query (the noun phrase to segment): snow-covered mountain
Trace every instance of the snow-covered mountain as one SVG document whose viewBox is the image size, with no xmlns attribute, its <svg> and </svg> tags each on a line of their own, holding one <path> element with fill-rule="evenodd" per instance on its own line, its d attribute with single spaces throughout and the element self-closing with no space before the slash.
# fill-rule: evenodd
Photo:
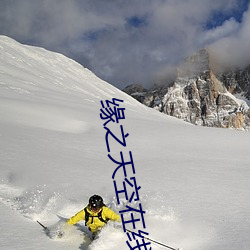
<svg viewBox="0 0 250 250">
<path fill-rule="evenodd" d="M 100 117 L 101 101 L 116 99 L 123 100 L 120 107 L 124 108 L 125 118 L 118 123 L 124 126 L 124 134 L 130 133 L 126 140 L 126 147 L 122 146 L 113 138 L 109 138 L 109 144 L 113 158 L 118 159 L 121 150 L 125 155 L 131 150 L 135 167 L 137 184 L 142 187 L 139 191 L 142 207 L 146 211 L 145 220 L 148 237 L 173 247 L 180 247 L 186 250 L 233 250 L 237 249 L 248 250 L 250 245 L 249 234 L 250 203 L 249 198 L 250 193 L 249 148 L 250 134 L 242 131 L 218 129 L 195 126 L 142 105 L 131 97 L 100 79 L 91 72 L 65 56 L 39 48 L 22 45 L 8 37 L 0 36 L 0 201 L 1 223 L 0 248 L 5 250 L 22 249 L 42 249 L 123 250 L 128 249 L 126 242 L 128 238 L 121 230 L 109 225 L 102 231 L 99 238 L 91 243 L 84 233 L 86 229 L 83 222 L 67 231 L 62 239 L 49 239 L 35 220 L 41 221 L 52 229 L 59 220 L 58 216 L 68 218 L 84 207 L 88 201 L 90 195 L 96 193 L 102 195 L 106 204 L 118 213 L 126 203 L 125 197 L 122 204 L 117 204 L 112 176 L 115 166 L 109 158 L 105 139 L 106 131 L 103 127 L 104 122 Z M 115 123 L 110 125 L 113 133 L 118 137 L 121 132 Z M 154 250 L 163 249 L 162 246 L 151 244 Z M 120 176 L 117 181 L 124 179 Z"/>
<path fill-rule="evenodd" d="M 208 50 L 204 49 L 191 56 L 178 68 L 176 78 L 171 86 L 156 86 L 148 91 L 139 89 L 138 86 L 131 85 L 124 89 L 124 92 L 128 93 L 147 106 L 155 108 L 161 112 L 181 119 L 194 124 L 212 127 L 217 127 L 243 129 L 249 130 L 250 124 L 250 109 L 248 105 L 250 101 L 248 100 L 250 87 L 249 68 L 243 70 L 227 71 L 223 73 L 217 71 L 213 67 Z"/>
</svg>

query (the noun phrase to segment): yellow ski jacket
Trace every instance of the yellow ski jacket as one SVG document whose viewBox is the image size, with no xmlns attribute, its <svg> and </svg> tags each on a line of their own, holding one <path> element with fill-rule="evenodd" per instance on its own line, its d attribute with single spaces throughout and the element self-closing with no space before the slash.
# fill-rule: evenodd
<svg viewBox="0 0 250 250">
<path fill-rule="evenodd" d="M 105 221 L 109 220 L 121 222 L 121 217 L 109 208 L 105 206 L 103 206 L 98 212 L 94 212 L 89 209 L 88 207 L 86 208 L 88 213 L 89 213 L 89 218 L 86 224 L 91 232 L 94 233 L 98 231 L 98 229 L 102 228 L 106 223 L 102 221 L 98 218 L 98 214 L 102 211 L 101 216 L 104 221 Z M 69 224 L 73 225 L 82 220 L 85 220 L 85 212 L 83 208 L 81 211 L 80 211 L 69 219 L 67 222 L 67 224 Z"/>
</svg>

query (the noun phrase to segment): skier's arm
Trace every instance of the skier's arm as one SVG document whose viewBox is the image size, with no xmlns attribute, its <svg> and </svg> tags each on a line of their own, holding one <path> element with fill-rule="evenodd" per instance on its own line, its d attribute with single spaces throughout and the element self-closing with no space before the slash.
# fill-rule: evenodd
<svg viewBox="0 0 250 250">
<path fill-rule="evenodd" d="M 115 212 L 110 209 L 106 207 L 105 208 L 105 217 L 113 221 L 115 221 L 120 222 L 121 220 L 121 219 L 120 215 L 116 214 Z"/>
<path fill-rule="evenodd" d="M 80 221 L 80 220 L 84 220 L 85 216 L 85 212 L 86 211 L 82 210 L 80 211 L 69 219 L 67 222 L 67 224 L 73 225 Z"/>
</svg>

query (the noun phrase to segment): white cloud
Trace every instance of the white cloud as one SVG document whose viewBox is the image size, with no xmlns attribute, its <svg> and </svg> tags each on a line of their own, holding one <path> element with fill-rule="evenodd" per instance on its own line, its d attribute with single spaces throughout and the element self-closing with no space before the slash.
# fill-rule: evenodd
<svg viewBox="0 0 250 250">
<path fill-rule="evenodd" d="M 210 48 L 214 55 L 216 55 L 216 59 L 218 63 L 225 64 L 225 66 L 247 66 L 250 62 L 250 58 L 249 54 L 250 48 L 250 9 L 246 12 L 245 12 L 241 23 L 239 23 L 237 28 L 231 33 L 221 39 L 216 40 L 215 42 L 211 44 Z"/>
<path fill-rule="evenodd" d="M 201 34 L 200 43 L 203 44 L 210 44 L 215 41 L 217 41 L 224 38 L 232 35 L 233 34 L 237 33 L 238 29 L 239 29 L 240 25 L 234 18 L 230 18 L 230 19 L 225 21 L 222 25 L 212 29 L 204 31 L 204 34 Z"/>
<path fill-rule="evenodd" d="M 156 75 L 164 74 L 165 69 L 174 65 L 187 56 L 199 49 L 212 43 L 220 50 L 222 45 L 230 47 L 237 43 L 238 38 L 244 44 L 243 48 L 248 48 L 244 41 L 249 38 L 249 28 L 246 24 L 249 18 L 245 15 L 243 23 L 239 24 L 236 20 L 232 18 L 226 21 L 220 26 L 212 30 L 205 30 L 206 23 L 213 17 L 213 13 L 221 11 L 228 16 L 239 3 L 237 0 L 200 0 L 154 0 L 130 0 L 126 1 L 120 0 L 113 1 L 109 0 L 74 0 L 70 1 L 62 0 L 32 1 L 33 0 L 13 1 L 1 0 L 0 5 L 0 33 L 8 35 L 22 42 L 29 42 L 53 50 L 61 52 L 79 61 L 98 75 L 119 87 L 123 87 L 131 82 L 140 82 L 148 85 L 153 82 Z M 138 17 L 145 24 L 138 27 L 131 25 L 131 17 Z M 238 34 L 237 38 L 230 34 Z"/>
</svg>

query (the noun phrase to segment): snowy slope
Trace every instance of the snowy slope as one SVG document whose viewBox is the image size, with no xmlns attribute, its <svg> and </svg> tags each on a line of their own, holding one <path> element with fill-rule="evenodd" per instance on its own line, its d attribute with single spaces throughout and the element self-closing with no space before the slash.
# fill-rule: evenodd
<svg viewBox="0 0 250 250">
<path fill-rule="evenodd" d="M 129 133 L 126 150 L 114 140 L 109 139 L 113 157 L 118 156 L 120 151 L 126 152 L 132 151 L 135 164 L 137 182 L 141 186 L 140 197 L 144 208 L 147 212 L 145 219 L 146 227 L 149 237 L 174 247 L 181 247 L 185 250 L 239 249 L 246 250 L 250 248 L 249 230 L 250 220 L 250 187 L 249 148 L 250 136 L 248 132 L 206 128 L 193 126 L 159 113 L 142 105 L 109 84 L 98 78 L 91 72 L 75 62 L 61 55 L 39 48 L 22 45 L 7 37 L 0 36 L 0 196 L 1 225 L 0 249 L 78 249 L 105 250 L 128 249 L 126 234 L 110 226 L 104 229 L 99 239 L 91 244 L 78 227 L 73 227 L 63 240 L 51 240 L 42 232 L 42 228 L 36 223 L 37 219 L 52 227 L 59 219 L 57 215 L 68 218 L 86 205 L 90 195 L 97 193 L 103 196 L 107 205 L 118 211 L 112 177 L 114 166 L 107 156 L 107 152 L 103 122 L 100 118 L 101 100 L 116 98 L 124 100 L 122 105 L 125 109 L 126 119 L 122 121 L 125 133 Z M 161 245 L 152 245 L 153 249 L 162 249 Z M 114 124 L 114 132 L 120 132 Z"/>
</svg>

